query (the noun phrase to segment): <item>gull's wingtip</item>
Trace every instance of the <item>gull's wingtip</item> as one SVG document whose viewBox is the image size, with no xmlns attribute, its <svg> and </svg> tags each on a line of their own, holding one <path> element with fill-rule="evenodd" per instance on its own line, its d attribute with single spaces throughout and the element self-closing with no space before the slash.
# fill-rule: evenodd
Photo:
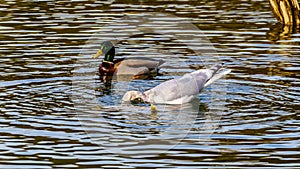
<svg viewBox="0 0 300 169">
<path fill-rule="evenodd" d="M 219 71 L 212 76 L 212 78 L 211 78 L 205 83 L 204 88 L 211 84 L 217 80 L 230 73 L 231 71 L 231 69 L 223 69 Z"/>
</svg>

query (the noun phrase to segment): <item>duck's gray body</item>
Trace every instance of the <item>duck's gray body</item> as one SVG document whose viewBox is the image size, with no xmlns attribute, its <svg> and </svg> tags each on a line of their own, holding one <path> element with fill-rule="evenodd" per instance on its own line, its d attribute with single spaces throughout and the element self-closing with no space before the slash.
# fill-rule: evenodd
<svg viewBox="0 0 300 169">
<path fill-rule="evenodd" d="M 160 67 L 164 62 L 163 60 L 159 60 L 148 58 L 125 58 L 120 64 L 117 69 L 116 75 L 120 76 L 129 75 L 134 76 L 141 75 L 145 75 L 153 73 L 157 73 L 157 72 Z"/>
</svg>

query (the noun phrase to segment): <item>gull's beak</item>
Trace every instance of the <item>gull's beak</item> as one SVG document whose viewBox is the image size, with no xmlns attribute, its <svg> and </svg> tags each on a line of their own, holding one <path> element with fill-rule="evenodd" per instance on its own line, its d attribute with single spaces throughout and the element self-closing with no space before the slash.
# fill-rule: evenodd
<svg viewBox="0 0 300 169">
<path fill-rule="evenodd" d="M 97 53 L 94 55 L 93 56 L 94 59 L 98 58 L 102 53 L 103 53 L 101 49 L 99 49 Z"/>
</svg>

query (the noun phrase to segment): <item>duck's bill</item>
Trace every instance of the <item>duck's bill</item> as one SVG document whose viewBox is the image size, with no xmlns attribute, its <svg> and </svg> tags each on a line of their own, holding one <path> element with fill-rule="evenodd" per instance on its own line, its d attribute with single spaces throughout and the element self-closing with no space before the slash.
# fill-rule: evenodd
<svg viewBox="0 0 300 169">
<path fill-rule="evenodd" d="M 99 49 L 97 53 L 94 55 L 93 54 L 93 58 L 97 58 L 103 53 L 101 49 Z"/>
</svg>

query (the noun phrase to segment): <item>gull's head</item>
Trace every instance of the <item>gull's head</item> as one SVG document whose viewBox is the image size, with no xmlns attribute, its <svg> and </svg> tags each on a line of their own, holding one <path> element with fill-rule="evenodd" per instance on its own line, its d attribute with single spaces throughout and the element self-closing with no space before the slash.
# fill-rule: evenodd
<svg viewBox="0 0 300 169">
<path fill-rule="evenodd" d="M 140 102 L 145 101 L 146 97 L 145 96 L 142 92 L 136 91 L 129 91 L 125 93 L 122 99 L 122 102 L 130 102 L 135 101 Z"/>
</svg>

